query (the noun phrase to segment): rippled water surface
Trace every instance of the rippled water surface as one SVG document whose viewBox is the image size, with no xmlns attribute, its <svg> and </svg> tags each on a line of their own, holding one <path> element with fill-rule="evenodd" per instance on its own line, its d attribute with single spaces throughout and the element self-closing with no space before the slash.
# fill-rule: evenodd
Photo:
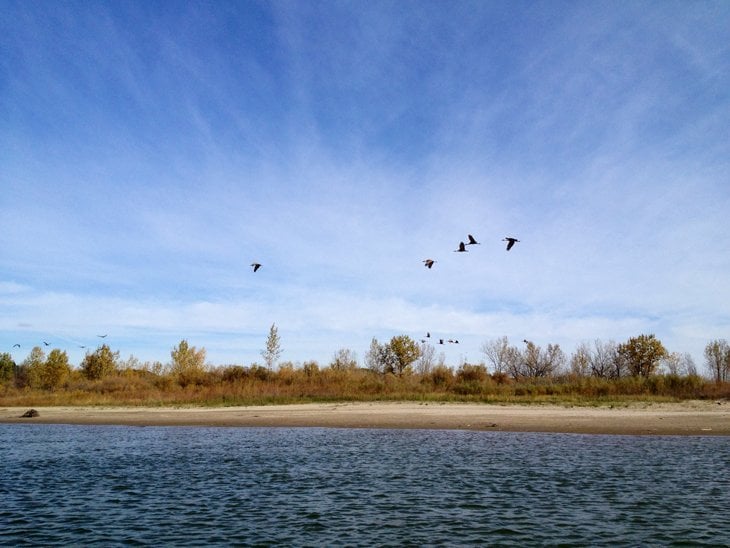
<svg viewBox="0 0 730 548">
<path fill-rule="evenodd" d="M 730 440 L 720 437 L 637 437 L 483 432 L 398 430 L 140 427 L 33 425 L 0 425 L 0 545 L 96 544 L 213 545 L 250 544 L 311 545 L 545 545 L 730 545 Z"/>
</svg>

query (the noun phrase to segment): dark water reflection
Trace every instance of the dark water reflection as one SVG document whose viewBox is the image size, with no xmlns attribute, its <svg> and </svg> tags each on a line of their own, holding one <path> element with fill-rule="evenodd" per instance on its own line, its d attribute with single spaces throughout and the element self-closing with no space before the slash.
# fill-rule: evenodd
<svg viewBox="0 0 730 548">
<path fill-rule="evenodd" d="M 61 426 L 57 425 L 0 425 L 0 543 L 7 545 L 91 544 L 190 545 L 272 544 L 283 545 L 603 545 L 730 545 L 730 440 L 720 437 L 647 437 L 448 431 L 389 430 Z"/>
</svg>

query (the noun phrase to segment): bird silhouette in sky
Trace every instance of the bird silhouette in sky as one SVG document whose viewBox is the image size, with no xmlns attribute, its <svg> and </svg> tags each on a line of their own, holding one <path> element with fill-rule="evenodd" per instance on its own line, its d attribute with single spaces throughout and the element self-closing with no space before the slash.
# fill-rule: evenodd
<svg viewBox="0 0 730 548">
<path fill-rule="evenodd" d="M 13 345 L 13 348 L 18 347 L 16 348 L 20 348 L 22 346 L 18 343 L 17 343 Z"/>
<path fill-rule="evenodd" d="M 109 335 L 107 334 L 105 334 L 103 335 L 97 335 L 97 337 L 101 338 L 105 338 Z"/>
<path fill-rule="evenodd" d="M 262 265 L 259 263 L 254 263 L 256 262 L 250 264 L 252 265 L 249 265 L 253 267 L 253 272 L 257 272 L 257 271 Z"/>
<path fill-rule="evenodd" d="M 474 235 L 468 234 L 468 243 L 465 245 L 480 245 L 473 236 Z"/>
<path fill-rule="evenodd" d="M 431 336 L 430 332 L 428 332 L 427 331 L 426 338 L 430 338 Z"/>
<path fill-rule="evenodd" d="M 43 341 L 43 344 L 46 346 L 50 346 L 50 343 L 49 343 L 45 341 Z"/>
<path fill-rule="evenodd" d="M 463 242 L 460 242 L 459 247 L 456 251 L 455 249 L 454 252 L 468 252 L 465 247 L 465 243 L 462 241 Z"/>
<path fill-rule="evenodd" d="M 517 239 L 512 237 L 506 237 L 502 240 L 508 242 L 507 245 L 506 250 L 508 251 L 513 247 L 515 243 L 521 241 Z"/>
<path fill-rule="evenodd" d="M 431 259 L 425 259 L 427 260 L 423 260 L 423 262 L 428 269 L 431 269 L 433 265 L 436 261 Z"/>
</svg>

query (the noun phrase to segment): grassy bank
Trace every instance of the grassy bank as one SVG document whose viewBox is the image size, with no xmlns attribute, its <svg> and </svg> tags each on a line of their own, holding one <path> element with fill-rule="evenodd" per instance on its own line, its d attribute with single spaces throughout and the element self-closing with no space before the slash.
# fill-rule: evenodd
<svg viewBox="0 0 730 548">
<path fill-rule="evenodd" d="M 319 402 L 378 401 L 471 402 L 499 404 L 551 404 L 585 406 L 598 405 L 624 405 L 637 402 L 665 402 L 695 399 L 730 399 L 730 383 L 715 383 L 696 376 L 661 375 L 612 379 L 566 376 L 547 379 L 511 379 L 503 375 L 491 375 L 482 370 L 435 370 L 426 375 L 409 374 L 401 376 L 377 374 L 367 370 L 357 369 L 340 371 L 331 369 L 312 371 L 288 369 L 272 372 L 262 368 L 230 367 L 208 371 L 195 378 L 181 380 L 170 374 L 154 374 L 147 371 L 123 371 L 98 380 L 88 380 L 79 375 L 72 375 L 63 386 L 53 390 L 18 388 L 8 383 L 0 389 L 0 406 L 103 405 L 130 406 L 185 405 L 221 406 L 281 404 Z"/>
</svg>

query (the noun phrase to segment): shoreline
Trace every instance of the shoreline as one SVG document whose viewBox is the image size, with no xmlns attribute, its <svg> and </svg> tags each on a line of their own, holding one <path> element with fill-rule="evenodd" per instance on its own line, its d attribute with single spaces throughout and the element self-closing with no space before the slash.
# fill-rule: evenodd
<svg viewBox="0 0 730 548">
<path fill-rule="evenodd" d="M 625 407 L 564 407 L 553 405 L 505 405 L 457 403 L 371 402 L 221 407 L 152 407 L 72 406 L 35 407 L 40 416 L 29 418 L 20 417 L 29 407 L 0 407 L 0 424 L 49 424 L 149 426 L 246 427 L 299 427 L 460 430 L 627 435 L 673 435 L 730 436 L 730 404 L 726 402 L 688 401 L 668 404 L 632 404 Z"/>
</svg>

